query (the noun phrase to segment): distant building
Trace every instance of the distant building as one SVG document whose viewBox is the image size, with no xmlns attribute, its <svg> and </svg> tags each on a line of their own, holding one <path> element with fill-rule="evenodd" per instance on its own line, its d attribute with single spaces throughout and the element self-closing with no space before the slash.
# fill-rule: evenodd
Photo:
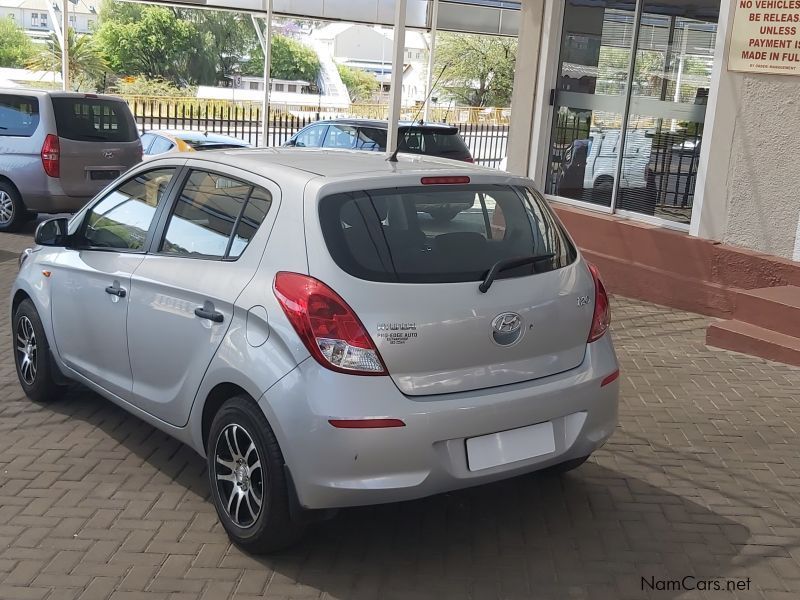
<svg viewBox="0 0 800 600">
<path fill-rule="evenodd" d="M 296 94 L 307 94 L 312 92 L 312 85 L 310 82 L 301 80 L 287 80 L 270 78 L 270 92 L 284 92 Z M 233 88 L 237 90 L 254 90 L 263 91 L 264 88 L 263 77 L 255 76 L 237 76 L 234 80 Z"/>
<path fill-rule="evenodd" d="M 61 26 L 63 1 L 47 2 L 47 0 L 0 0 L 0 18 L 9 17 L 22 27 L 28 35 L 36 41 L 42 41 L 48 39 L 54 30 L 53 16 L 58 19 Z M 100 0 L 78 0 L 74 3 L 69 0 L 69 22 L 74 31 L 81 34 L 90 33 L 98 19 Z"/>
<path fill-rule="evenodd" d="M 390 89 L 392 66 L 393 30 L 385 27 L 345 23 L 331 23 L 312 32 L 311 37 L 327 50 L 337 63 L 374 74 L 381 85 L 381 91 L 374 99 L 379 102 L 387 102 Z M 403 72 L 403 103 L 412 103 L 424 101 L 426 93 L 426 81 L 428 50 L 429 46 L 428 39 L 422 32 L 406 30 Z"/>
</svg>

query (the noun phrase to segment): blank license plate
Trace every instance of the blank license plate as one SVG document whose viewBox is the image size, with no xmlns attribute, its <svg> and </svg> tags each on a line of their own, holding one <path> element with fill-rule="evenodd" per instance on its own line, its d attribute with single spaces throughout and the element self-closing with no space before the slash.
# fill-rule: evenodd
<svg viewBox="0 0 800 600">
<path fill-rule="evenodd" d="M 118 170 L 103 170 L 101 171 L 90 171 L 90 180 L 111 180 L 116 178 L 120 175 Z"/>
<path fill-rule="evenodd" d="M 549 422 L 539 424 L 468 439 L 466 441 L 468 467 L 470 471 L 476 471 L 544 455 L 555 452 L 555 448 L 553 424 Z"/>
</svg>

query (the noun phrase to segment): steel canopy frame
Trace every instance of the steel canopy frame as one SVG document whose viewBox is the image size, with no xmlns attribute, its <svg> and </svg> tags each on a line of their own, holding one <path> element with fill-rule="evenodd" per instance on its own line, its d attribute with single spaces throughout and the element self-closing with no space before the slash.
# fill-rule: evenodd
<svg viewBox="0 0 800 600">
<path fill-rule="evenodd" d="M 250 13 L 264 52 L 264 94 L 262 114 L 263 143 L 267 140 L 269 121 L 271 19 L 274 14 L 279 16 L 389 25 L 394 26 L 389 123 L 386 153 L 391 159 L 397 148 L 398 123 L 401 109 L 403 72 L 405 48 L 405 31 L 407 26 L 435 32 L 439 29 L 459 32 L 514 36 L 518 35 L 520 3 L 508 0 L 253 0 L 125 0 L 144 3 L 243 12 Z M 266 32 L 262 32 L 256 17 L 266 18 Z M 429 72 L 427 95 L 431 94 Z M 428 64 L 433 65 L 433 55 Z"/>
</svg>

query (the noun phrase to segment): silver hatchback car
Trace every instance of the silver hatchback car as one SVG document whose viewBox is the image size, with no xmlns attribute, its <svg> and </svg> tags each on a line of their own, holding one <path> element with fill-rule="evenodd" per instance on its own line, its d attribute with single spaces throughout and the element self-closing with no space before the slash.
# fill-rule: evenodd
<svg viewBox="0 0 800 600">
<path fill-rule="evenodd" d="M 330 150 L 258 149 L 167 156 L 144 163 L 113 183 L 73 218 L 44 221 L 36 231 L 36 247 L 25 251 L 12 293 L 14 352 L 20 384 L 36 402 L 59 397 L 59 387 L 71 379 L 80 382 L 206 456 L 211 494 L 224 528 L 235 542 L 251 552 L 266 552 L 292 543 L 312 518 L 335 508 L 407 500 L 545 469 L 566 470 L 578 466 L 611 435 L 617 422 L 618 366 L 609 332 L 609 300 L 596 268 L 584 261 L 567 233 L 528 179 L 443 159 L 403 156 L 391 163 L 379 155 Z M 449 222 L 435 221 L 419 206 L 469 204 Z"/>
</svg>

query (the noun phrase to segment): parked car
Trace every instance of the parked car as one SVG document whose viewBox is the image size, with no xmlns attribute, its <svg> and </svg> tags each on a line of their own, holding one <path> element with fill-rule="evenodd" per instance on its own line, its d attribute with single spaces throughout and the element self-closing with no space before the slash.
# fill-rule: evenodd
<svg viewBox="0 0 800 600">
<path fill-rule="evenodd" d="M 217 150 L 239 148 L 248 148 L 252 145 L 238 138 L 210 132 L 185 130 L 152 130 L 141 135 L 144 155 L 148 157 L 171 152 Z"/>
<path fill-rule="evenodd" d="M 306 126 L 290 138 L 284 145 L 297 147 L 351 149 L 378 152 L 385 152 L 387 143 L 388 121 L 357 119 L 337 119 L 319 121 Z M 438 123 L 400 122 L 398 132 L 398 147 L 400 152 L 435 156 L 468 162 L 474 162 L 469 149 L 461 137 L 457 127 Z"/>
<path fill-rule="evenodd" d="M 577 467 L 613 433 L 617 420 L 619 370 L 609 331 L 609 300 L 596 268 L 587 262 L 529 179 L 428 157 L 401 156 L 394 164 L 375 154 L 278 148 L 169 155 L 138 166 L 70 219 L 54 218 L 38 225 L 35 247 L 25 252 L 11 294 L 14 363 L 24 393 L 37 402 L 59 397 L 59 385 L 71 379 L 82 383 L 207 457 L 211 497 L 230 539 L 251 552 L 267 552 L 292 543 L 315 516 L 343 507 L 408 500 L 550 468 L 563 471 Z M 437 196 L 442 205 L 471 204 L 442 229 L 418 210 Z"/>
<path fill-rule="evenodd" d="M 302 129 L 283 144 L 288 147 L 325 148 L 385 152 L 387 143 L 388 121 L 356 119 L 340 119 L 315 122 Z M 398 129 L 398 148 L 400 152 L 440 157 L 472 163 L 473 159 L 467 146 L 459 134 L 457 127 L 437 123 L 401 122 Z M 441 222 L 449 221 L 460 212 L 469 208 L 471 204 L 444 205 L 440 203 L 418 207 L 429 214 L 434 219 Z"/>
<path fill-rule="evenodd" d="M 0 89 L 0 231 L 12 231 L 39 213 L 71 212 L 81 207 L 111 181 L 142 159 L 142 147 L 133 117 L 127 104 L 118 98 L 102 95 L 10 89 Z"/>
</svg>

